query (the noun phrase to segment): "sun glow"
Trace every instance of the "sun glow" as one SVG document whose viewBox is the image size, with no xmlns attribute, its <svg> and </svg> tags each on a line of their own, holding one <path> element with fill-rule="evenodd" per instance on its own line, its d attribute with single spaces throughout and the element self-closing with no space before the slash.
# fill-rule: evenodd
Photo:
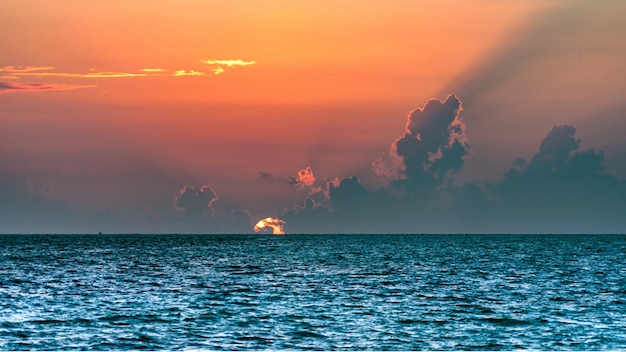
<svg viewBox="0 0 626 352">
<path fill-rule="evenodd" d="M 254 227 L 254 231 L 258 233 L 259 232 L 267 232 L 268 228 L 272 230 L 272 234 L 277 235 L 285 235 L 284 229 L 285 221 L 281 220 L 282 219 L 268 217 L 259 221 Z"/>
</svg>

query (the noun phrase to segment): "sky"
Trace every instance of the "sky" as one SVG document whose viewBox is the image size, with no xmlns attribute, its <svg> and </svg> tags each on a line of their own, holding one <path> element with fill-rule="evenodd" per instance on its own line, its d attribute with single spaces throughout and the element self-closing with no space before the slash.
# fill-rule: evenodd
<svg viewBox="0 0 626 352">
<path fill-rule="evenodd" d="M 513 1 L 480 0 L 406 1 L 177 1 L 87 2 L 76 0 L 0 0 L 0 225 L 0 233 L 348 233 L 521 233 L 624 233 L 626 229 L 626 55 L 626 3 L 622 1 L 545 0 Z"/>
</svg>

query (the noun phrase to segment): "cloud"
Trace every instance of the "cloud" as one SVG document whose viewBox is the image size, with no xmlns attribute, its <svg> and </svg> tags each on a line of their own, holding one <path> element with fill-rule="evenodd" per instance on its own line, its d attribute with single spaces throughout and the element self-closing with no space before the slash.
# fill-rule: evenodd
<svg viewBox="0 0 626 352">
<path fill-rule="evenodd" d="M 157 68 L 145 68 L 140 70 L 140 71 L 150 73 L 158 73 L 165 72 L 169 71 L 167 69 Z"/>
<path fill-rule="evenodd" d="M 222 66 L 230 67 L 241 66 L 249 66 L 257 63 L 254 61 L 247 61 L 237 59 L 233 60 L 201 60 L 202 63 L 212 66 L 208 71 L 189 69 L 176 69 L 171 73 L 167 73 L 171 70 L 163 68 L 141 68 L 137 72 L 123 71 L 79 72 L 48 72 L 57 69 L 52 66 L 8 66 L 0 67 L 0 73 L 9 73 L 9 75 L 2 75 L 0 78 L 7 79 L 19 79 L 22 77 L 37 77 L 39 78 L 48 77 L 95 79 L 130 78 L 164 76 L 182 77 L 183 76 L 206 76 L 210 74 L 215 75 L 223 74 L 225 70 Z M 62 90 L 82 88 L 87 86 L 73 86 L 74 88 L 70 88 L 72 85 L 67 84 L 65 89 L 54 89 L 57 90 Z M 29 83 L 35 85 L 40 83 Z"/>
<path fill-rule="evenodd" d="M 378 175 L 390 181 L 395 185 L 417 193 L 425 193 L 432 192 L 434 188 L 442 184 L 451 174 L 460 170 L 469 151 L 470 147 L 465 131 L 465 123 L 461 118 L 459 114 L 462 109 L 460 100 L 455 95 L 450 95 L 443 101 L 436 99 L 429 100 L 423 108 L 416 109 L 408 115 L 405 135 L 393 142 L 388 155 L 384 155 L 373 162 L 374 171 Z"/>
<path fill-rule="evenodd" d="M 245 61 L 240 59 L 230 60 L 219 60 L 205 59 L 207 60 L 202 60 L 200 61 L 208 65 L 221 65 L 230 67 L 235 66 L 247 66 L 252 65 L 257 63 L 254 61 Z"/>
<path fill-rule="evenodd" d="M 91 88 L 96 87 L 96 85 L 77 85 L 58 83 L 36 83 L 0 82 L 0 94 L 12 92 L 32 92 L 55 91 L 72 90 L 76 89 Z"/>
<path fill-rule="evenodd" d="M 248 211 L 243 210 L 239 209 L 236 209 L 230 212 L 230 216 L 225 226 L 226 230 L 222 232 L 245 234 L 253 232 L 251 229 L 252 227 L 252 222 L 251 217 Z"/>
<path fill-rule="evenodd" d="M 213 190 L 210 186 L 203 186 L 197 189 L 192 186 L 187 185 L 180 190 L 178 195 L 174 197 L 174 205 L 176 209 L 184 214 L 188 218 L 198 218 L 212 215 L 214 211 L 212 207 L 213 203 L 219 199 L 218 195 Z"/>
<path fill-rule="evenodd" d="M 23 73 L 14 73 L 15 75 L 22 76 L 47 77 L 53 77 L 76 78 L 113 78 L 136 77 L 145 77 L 149 75 L 146 73 L 141 73 L 119 72 L 101 72 L 79 73 L 52 72 L 25 72 Z"/>
<path fill-rule="evenodd" d="M 626 208 L 626 183 L 606 173 L 604 163 L 604 152 L 592 150 L 579 151 L 580 140 L 575 138 L 576 128 L 570 125 L 555 125 L 541 141 L 538 151 L 527 164 L 521 157 L 514 160 L 513 167 L 506 172 L 503 182 L 490 188 L 488 196 L 494 200 L 493 212 L 498 218 L 501 228 L 507 226 L 511 229 L 527 232 L 556 232 L 575 233 L 622 232 L 626 222 L 622 214 Z"/>
<path fill-rule="evenodd" d="M 214 75 L 218 75 L 223 74 L 226 70 L 221 66 L 226 66 L 230 68 L 237 66 L 249 66 L 257 63 L 254 61 L 245 61 L 240 59 L 228 60 L 218 60 L 207 59 L 203 60 L 199 60 L 203 63 L 210 66 L 217 66 L 210 69 L 210 70 Z"/>
<path fill-rule="evenodd" d="M 298 171 L 296 181 L 297 179 L 297 183 L 303 187 L 313 187 L 316 180 L 313 174 L 311 167 L 307 166 L 306 168 Z"/>
<path fill-rule="evenodd" d="M 204 76 L 205 74 L 206 73 L 198 71 L 192 70 L 178 70 L 172 75 L 177 76 Z"/>
<path fill-rule="evenodd" d="M 261 220 L 254 226 L 254 232 L 264 232 L 268 229 L 275 235 L 285 235 L 284 227 L 286 222 L 278 218 L 267 217 Z"/>
<path fill-rule="evenodd" d="M 38 71 L 44 71 L 51 70 L 55 69 L 55 67 L 47 66 L 3 66 L 5 67 L 0 67 L 0 72 L 21 73 L 33 72 Z"/>
<path fill-rule="evenodd" d="M 212 69 L 211 72 L 216 75 L 218 75 L 224 73 L 225 71 L 222 67 L 219 67 Z"/>
<path fill-rule="evenodd" d="M 454 96 L 449 96 L 445 101 L 431 100 L 421 109 L 416 109 L 408 115 L 405 135 L 394 142 L 389 153 L 375 162 L 374 167 L 393 174 L 387 186 L 377 189 L 367 189 L 355 175 L 327 183 L 325 204 L 308 197 L 303 204 L 287 210 L 280 216 L 290 223 L 290 232 L 297 233 L 469 233 L 622 233 L 626 225 L 626 182 L 608 174 L 604 165 L 604 153 L 593 149 L 580 150 L 581 140 L 576 138 L 576 127 L 569 125 L 554 125 L 538 145 L 538 150 L 528 162 L 521 158 L 514 158 L 512 166 L 498 183 L 469 183 L 459 186 L 450 181 L 462 167 L 469 150 L 464 121 L 460 119 L 461 101 Z"/>
<path fill-rule="evenodd" d="M 268 181 L 274 183 L 281 183 L 290 185 L 294 185 L 298 184 L 298 180 L 294 177 L 284 177 L 274 176 L 273 174 L 266 172 L 260 171 L 259 174 L 259 178 L 262 180 Z"/>
<path fill-rule="evenodd" d="M 338 229 L 334 221 L 334 213 L 326 206 L 317 202 L 310 198 L 306 198 L 303 206 L 295 205 L 292 209 L 286 210 L 282 216 L 290 225 L 290 229 L 294 230 L 295 233 L 338 233 Z"/>
<path fill-rule="evenodd" d="M 317 179 L 315 178 L 312 167 L 308 166 L 303 169 L 297 171 L 295 178 L 294 176 L 287 177 L 283 176 L 276 176 L 268 172 L 260 171 L 258 175 L 260 180 L 277 184 L 283 184 L 293 186 L 293 185 L 297 186 L 298 190 L 308 192 L 308 195 L 316 199 L 320 199 L 324 198 L 323 186 L 316 184 Z"/>
</svg>

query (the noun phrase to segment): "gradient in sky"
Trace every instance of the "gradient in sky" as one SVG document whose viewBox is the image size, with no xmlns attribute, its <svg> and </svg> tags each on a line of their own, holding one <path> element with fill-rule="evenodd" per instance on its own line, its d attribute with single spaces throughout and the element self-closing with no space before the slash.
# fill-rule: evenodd
<svg viewBox="0 0 626 352">
<path fill-rule="evenodd" d="M 371 1 L 305 2 L 281 1 L 135 1 L 128 3 L 71 1 L 0 1 L 0 148 L 0 233 L 113 232 L 222 232 L 251 233 L 260 220 L 271 217 L 288 232 L 624 232 L 626 228 L 626 101 L 623 93 L 626 89 L 626 4 L 622 1 Z"/>
</svg>

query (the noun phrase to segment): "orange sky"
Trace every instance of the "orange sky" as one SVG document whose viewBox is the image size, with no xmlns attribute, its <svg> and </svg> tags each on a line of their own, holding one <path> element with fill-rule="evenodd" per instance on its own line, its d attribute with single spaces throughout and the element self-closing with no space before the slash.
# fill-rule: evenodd
<svg viewBox="0 0 626 352">
<path fill-rule="evenodd" d="M 579 122 L 600 106 L 613 109 L 620 100 L 624 69 L 622 52 L 599 55 L 621 42 L 622 36 L 605 34 L 622 31 L 619 2 L 608 2 L 593 17 L 582 2 L 575 2 L 575 12 L 564 12 L 555 30 L 540 37 L 559 39 L 558 51 L 547 51 L 511 69 L 511 75 L 474 98 L 469 88 L 478 75 L 488 76 L 490 67 L 499 70 L 497 60 L 518 43 L 523 57 L 527 35 L 546 13 L 569 10 L 570 3 L 558 1 L 335 1 L 174 1 L 88 2 L 76 0 L 42 1 L 5 0 L 0 11 L 0 108 L 1 172 L 26 175 L 31 185 L 74 204 L 86 204 L 95 209 L 125 207 L 140 212 L 142 207 L 172 197 L 183 184 L 211 184 L 221 196 L 220 204 L 248 207 L 261 216 L 274 216 L 263 208 L 280 209 L 303 197 L 276 185 L 258 184 L 259 171 L 292 177 L 298 170 L 310 165 L 321 180 L 363 172 L 403 131 L 406 114 L 432 97 L 444 98 L 449 93 L 467 93 L 466 115 L 476 157 L 461 175 L 468 180 L 499 178 L 513 157 L 533 151 L 546 127 L 563 120 L 541 117 L 533 107 L 551 114 L 564 106 L 550 97 L 573 96 L 590 101 L 562 108 Z M 527 126 L 531 138 L 506 131 L 507 121 L 524 121 L 521 116 L 534 114 Z M 621 146 L 624 139 L 591 128 L 583 134 Z M 580 87 L 599 86 L 593 95 Z M 563 57 L 580 57 L 580 61 L 563 61 Z M 494 148 L 494 141 L 511 145 Z M 508 101 L 506 109 L 493 102 Z M 489 113 L 496 106 L 503 108 L 499 113 Z"/>
<path fill-rule="evenodd" d="M 82 94 L 111 94 L 117 99 L 141 100 L 198 101 L 276 104 L 381 101 L 389 104 L 427 95 L 463 71 L 529 15 L 545 6 L 545 2 L 505 3 L 494 1 L 477 2 L 457 1 L 417 1 L 377 2 L 343 1 L 331 3 L 279 1 L 263 2 L 247 1 L 209 2 L 187 1 L 136 1 L 122 5 L 108 2 L 87 3 L 80 1 L 9 1 L 4 3 L 2 32 L 15 34 L 2 39 L 3 48 L 12 55 L 2 57 L 4 65 L 56 67 L 49 71 L 70 73 L 113 72 L 137 73 L 144 68 L 166 68 L 170 74 L 178 70 L 208 71 L 201 59 L 239 59 L 258 63 L 244 69 L 233 67 L 219 77 L 154 77 L 139 79 L 89 80 L 88 84 L 97 84 L 99 88 Z M 85 84 L 85 80 L 54 78 L 55 81 Z"/>
</svg>

